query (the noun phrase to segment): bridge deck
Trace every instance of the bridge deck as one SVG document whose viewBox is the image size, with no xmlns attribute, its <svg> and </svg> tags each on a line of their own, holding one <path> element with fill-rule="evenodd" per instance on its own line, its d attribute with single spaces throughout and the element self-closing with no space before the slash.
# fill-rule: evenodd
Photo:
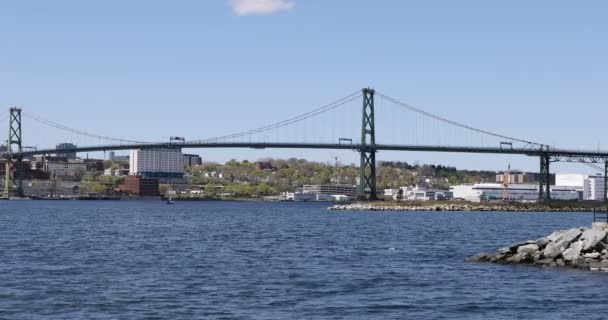
<svg viewBox="0 0 608 320">
<path fill-rule="evenodd" d="M 199 149 L 218 148 L 241 148 L 264 149 L 268 148 L 291 149 L 337 149 L 358 151 L 363 147 L 359 144 L 315 143 L 291 143 L 271 142 L 257 143 L 235 142 L 206 142 L 204 143 L 185 143 L 181 144 L 161 143 L 131 144 L 125 144 L 94 146 L 58 150 L 56 149 L 46 149 L 27 151 L 16 155 L 30 156 L 40 154 L 51 154 L 56 153 L 110 151 L 142 149 L 173 148 L 195 148 Z M 375 149 L 379 151 L 409 151 L 432 152 L 467 153 L 490 154 L 511 154 L 531 156 L 550 155 L 558 160 L 577 161 L 577 159 L 583 159 L 587 162 L 602 162 L 608 159 L 608 151 L 601 151 L 552 149 L 548 150 L 543 150 L 532 148 L 511 148 L 483 147 L 449 146 L 405 145 L 376 144 Z"/>
</svg>

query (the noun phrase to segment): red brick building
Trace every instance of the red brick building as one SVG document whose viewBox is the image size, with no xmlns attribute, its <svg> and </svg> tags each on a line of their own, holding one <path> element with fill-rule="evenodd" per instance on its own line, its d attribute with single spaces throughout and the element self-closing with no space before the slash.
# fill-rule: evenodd
<svg viewBox="0 0 608 320">
<path fill-rule="evenodd" d="M 124 183 L 118 186 L 119 190 L 126 193 L 133 194 L 141 196 L 160 196 L 158 179 L 149 178 L 145 178 L 141 176 L 129 176 L 125 179 Z"/>
</svg>

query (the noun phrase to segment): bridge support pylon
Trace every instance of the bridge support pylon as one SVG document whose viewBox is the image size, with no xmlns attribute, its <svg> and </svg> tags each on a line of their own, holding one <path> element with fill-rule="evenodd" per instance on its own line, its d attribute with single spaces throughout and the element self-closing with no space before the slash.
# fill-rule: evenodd
<svg viewBox="0 0 608 320">
<path fill-rule="evenodd" d="M 539 187 L 539 195 L 538 202 L 551 201 L 550 180 L 550 166 L 551 158 L 548 153 L 542 153 L 540 157 L 540 164 Z"/>
<path fill-rule="evenodd" d="M 362 90 L 363 96 L 362 124 L 361 139 L 360 160 L 360 177 L 358 194 L 360 199 L 365 200 L 377 200 L 376 179 L 376 162 L 375 157 L 376 153 L 375 134 L 374 109 L 374 97 L 375 91 L 369 88 L 365 88 Z"/>
<path fill-rule="evenodd" d="M 7 155 L 5 169 L 6 169 L 4 189 L 4 193 L 6 197 L 10 197 L 13 194 L 18 197 L 23 197 L 23 176 L 22 172 L 23 168 L 23 156 L 20 154 L 23 152 L 22 143 L 21 108 L 10 108 L 9 113 L 9 132 L 6 146 L 7 150 Z M 17 155 L 13 155 L 13 147 L 16 147 Z M 14 189 L 14 193 L 10 192 Z"/>
</svg>

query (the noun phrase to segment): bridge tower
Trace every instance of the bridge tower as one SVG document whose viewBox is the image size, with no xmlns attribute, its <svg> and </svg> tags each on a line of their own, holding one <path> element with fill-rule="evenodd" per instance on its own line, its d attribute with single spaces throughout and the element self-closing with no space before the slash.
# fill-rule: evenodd
<svg viewBox="0 0 608 320">
<path fill-rule="evenodd" d="M 360 158 L 360 165 L 359 198 L 369 200 L 377 200 L 376 185 L 376 165 L 375 156 L 376 152 L 375 135 L 374 108 L 374 98 L 375 90 L 368 88 L 362 89 L 363 96 L 362 124 Z"/>
<path fill-rule="evenodd" d="M 551 200 L 550 187 L 550 169 L 551 157 L 549 153 L 542 152 L 540 158 L 540 165 L 539 188 L 539 196 L 538 201 L 540 202 L 547 201 Z M 541 152 L 543 148 L 541 144 Z"/>
<path fill-rule="evenodd" d="M 19 197 L 23 197 L 23 177 L 22 173 L 23 157 L 21 154 L 23 150 L 22 145 L 21 108 L 10 108 L 9 113 L 9 133 L 6 146 L 7 150 L 7 155 L 5 168 L 6 170 L 4 189 L 5 196 L 8 197 L 11 195 L 11 189 L 14 189 L 14 194 Z M 19 155 L 13 156 L 14 146 Z"/>
</svg>

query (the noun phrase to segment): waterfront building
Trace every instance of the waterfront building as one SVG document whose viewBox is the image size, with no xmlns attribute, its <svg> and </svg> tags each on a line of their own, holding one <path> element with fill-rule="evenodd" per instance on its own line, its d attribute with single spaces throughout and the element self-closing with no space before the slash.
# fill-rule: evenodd
<svg viewBox="0 0 608 320">
<path fill-rule="evenodd" d="M 198 155 L 192 154 L 183 154 L 183 158 L 184 166 L 188 167 L 201 165 L 202 163 L 202 157 Z"/>
<path fill-rule="evenodd" d="M 331 184 L 324 184 L 322 185 L 304 185 L 302 188 L 302 193 L 316 194 L 327 195 L 343 195 L 351 197 L 356 197 L 358 194 L 358 187 L 353 185 Z"/>
<path fill-rule="evenodd" d="M 395 189 L 389 188 L 391 189 L 384 189 L 384 193 L 383 193 L 385 198 L 390 198 L 397 199 L 397 198 L 399 194 L 399 190 L 401 189 Z"/>
<path fill-rule="evenodd" d="M 583 196 L 585 200 L 594 201 L 603 201 L 605 196 L 604 185 L 604 176 L 598 174 L 594 176 L 589 176 L 584 182 L 584 187 Z"/>
<path fill-rule="evenodd" d="M 74 144 L 70 143 L 61 143 L 56 145 L 56 149 L 59 150 L 63 150 L 74 149 L 78 147 Z M 76 152 L 59 152 L 55 155 L 58 157 L 63 157 L 69 159 L 74 159 L 78 158 Z"/>
<path fill-rule="evenodd" d="M 579 187 L 582 190 L 584 187 L 585 181 L 588 177 L 588 176 L 580 174 L 563 174 L 560 173 L 556 174 L 556 185 L 561 186 Z"/>
<path fill-rule="evenodd" d="M 506 201 L 534 202 L 538 200 L 538 184 L 514 184 L 508 185 L 508 189 L 505 193 L 505 189 L 502 184 L 482 183 L 470 185 L 459 185 L 451 186 L 450 189 L 453 193 L 453 197 L 457 199 L 461 199 L 473 202 L 498 201 L 508 200 Z M 551 197 L 555 200 L 579 200 L 581 197 L 580 191 L 575 188 L 564 186 L 551 186 Z M 506 193 L 507 198 L 503 199 Z"/>
<path fill-rule="evenodd" d="M 103 161 L 92 159 L 69 159 L 64 157 L 48 156 L 33 156 L 29 164 L 29 169 L 33 171 L 42 171 L 49 177 L 54 177 L 59 179 L 78 180 L 84 176 L 95 176 L 103 173 L 104 169 Z"/>
<path fill-rule="evenodd" d="M 504 184 L 505 176 L 507 180 L 507 184 L 535 184 L 539 182 L 540 178 L 540 173 L 534 173 L 518 171 L 514 170 L 506 174 L 503 172 L 497 172 L 496 177 L 496 183 Z M 556 185 L 556 175 L 551 173 L 550 178 L 550 185 Z"/>
<path fill-rule="evenodd" d="M 402 200 L 428 201 L 443 200 L 450 200 L 454 197 L 452 191 L 442 190 L 428 189 L 424 187 L 418 186 L 412 187 L 400 187 Z"/>
<path fill-rule="evenodd" d="M 184 158 L 179 148 L 169 148 L 167 149 L 154 149 L 132 150 L 130 153 L 130 175 L 135 175 L 142 176 L 146 178 L 183 178 L 184 172 Z"/>
<path fill-rule="evenodd" d="M 140 176 L 128 176 L 125 180 L 123 184 L 119 185 L 118 188 L 121 192 L 142 196 L 160 196 L 159 187 L 159 180 L 152 178 L 147 178 Z"/>
</svg>

